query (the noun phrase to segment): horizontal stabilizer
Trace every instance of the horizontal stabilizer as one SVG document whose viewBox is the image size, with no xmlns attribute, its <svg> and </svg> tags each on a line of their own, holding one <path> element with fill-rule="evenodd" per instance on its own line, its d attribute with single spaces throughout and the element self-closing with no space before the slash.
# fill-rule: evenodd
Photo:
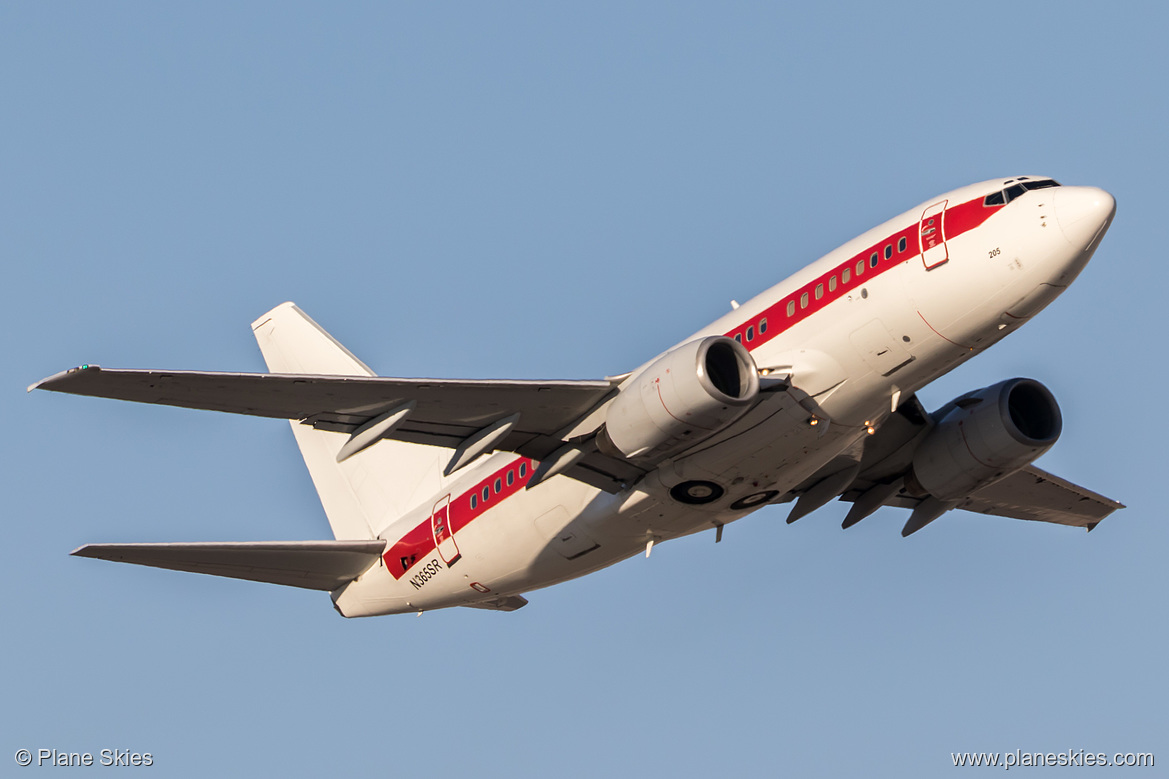
<svg viewBox="0 0 1169 779">
<path fill-rule="evenodd" d="M 363 541 L 313 541 L 113 544 L 92 544 L 81 547 L 70 554 L 77 556 L 242 579 L 317 590 L 332 591 L 354 579 L 376 563 L 385 546 L 382 540 Z"/>
<path fill-rule="evenodd" d="M 527 599 L 519 595 L 499 597 L 491 600 L 470 604 L 466 607 L 507 612 L 514 611 L 528 604 Z"/>
</svg>

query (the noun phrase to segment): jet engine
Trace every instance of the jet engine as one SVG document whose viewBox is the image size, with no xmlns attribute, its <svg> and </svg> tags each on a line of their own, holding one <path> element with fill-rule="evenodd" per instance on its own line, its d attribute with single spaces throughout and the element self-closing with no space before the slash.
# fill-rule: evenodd
<svg viewBox="0 0 1169 779">
<path fill-rule="evenodd" d="M 935 428 L 928 434 L 915 451 L 907 483 L 911 491 L 943 500 L 959 500 L 1031 463 L 1055 444 L 1062 430 L 1062 416 L 1053 395 L 1044 385 L 1032 379 L 1014 378 L 959 397 L 941 409 Z"/>
<path fill-rule="evenodd" d="M 710 336 L 679 346 L 652 363 L 628 382 L 607 409 L 604 428 L 598 436 L 598 446 L 609 454 L 631 458 L 663 453 L 696 441 L 727 426 L 747 411 L 759 393 L 758 371 L 751 355 L 741 343 L 724 336 Z"/>
</svg>

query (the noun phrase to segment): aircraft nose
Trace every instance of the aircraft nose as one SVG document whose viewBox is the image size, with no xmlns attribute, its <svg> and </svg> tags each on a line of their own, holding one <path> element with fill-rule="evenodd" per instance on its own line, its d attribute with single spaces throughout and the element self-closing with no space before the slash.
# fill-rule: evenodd
<svg viewBox="0 0 1169 779">
<path fill-rule="evenodd" d="M 1054 190 L 1054 208 L 1059 226 L 1065 237 L 1073 245 L 1085 250 L 1107 229 L 1115 213 L 1116 206 L 1114 198 L 1105 190 L 1095 187 L 1064 186 Z"/>
</svg>

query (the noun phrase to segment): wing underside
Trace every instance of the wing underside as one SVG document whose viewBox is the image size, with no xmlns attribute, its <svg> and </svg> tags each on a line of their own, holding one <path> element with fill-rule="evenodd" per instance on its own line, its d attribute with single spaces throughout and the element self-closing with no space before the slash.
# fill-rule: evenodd
<svg viewBox="0 0 1169 779">
<path fill-rule="evenodd" d="M 1033 466 L 1029 466 L 973 494 L 959 508 L 983 514 L 1054 523 L 1091 529 L 1107 516 L 1124 505 Z"/>
<path fill-rule="evenodd" d="M 415 404 L 407 420 L 386 436 L 400 441 L 455 448 L 487 427 L 518 412 L 518 421 L 495 447 L 541 461 L 564 445 L 565 430 L 610 398 L 616 390 L 611 381 L 517 381 L 387 378 L 379 377 L 138 370 L 106 370 L 90 364 L 52 376 L 30 387 L 79 395 L 292 420 L 323 430 L 351 434 L 381 415 L 409 403 Z M 637 480 L 645 472 L 631 463 L 591 451 L 566 474 L 612 493 Z"/>
<path fill-rule="evenodd" d="M 1030 465 L 973 493 L 953 507 L 970 512 L 1091 529 L 1116 510 L 1124 508 L 1123 504 Z M 854 503 L 889 485 L 892 493 L 882 500 L 882 505 L 917 509 L 925 499 L 908 493 L 901 478 L 909 469 L 915 447 L 932 426 L 930 417 L 915 397 L 908 399 L 867 444 L 858 477 L 841 496 L 841 500 Z"/>
</svg>

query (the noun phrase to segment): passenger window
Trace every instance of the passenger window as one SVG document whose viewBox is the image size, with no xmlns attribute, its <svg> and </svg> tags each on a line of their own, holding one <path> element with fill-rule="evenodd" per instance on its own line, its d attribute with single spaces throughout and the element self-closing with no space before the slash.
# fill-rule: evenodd
<svg viewBox="0 0 1169 779">
<path fill-rule="evenodd" d="M 477 506 L 477 495 L 472 494 L 470 498 L 470 507 L 473 511 Z"/>
<path fill-rule="evenodd" d="M 824 289 L 824 285 L 821 283 L 816 286 L 815 291 L 815 297 L 818 301 L 823 297 Z"/>
<path fill-rule="evenodd" d="M 759 327 L 759 331 L 760 335 L 766 334 L 767 330 L 767 319 L 765 318 L 760 321 Z"/>
<path fill-rule="evenodd" d="M 859 276 L 863 274 L 864 270 L 864 261 L 862 260 L 857 262 L 856 267 L 856 275 Z"/>
<path fill-rule="evenodd" d="M 790 317 L 794 316 L 796 308 L 796 305 L 794 300 L 788 302 L 787 307 L 787 316 Z"/>
<path fill-rule="evenodd" d="M 903 252 L 907 249 L 907 240 L 904 236 L 899 240 L 898 247 L 898 251 Z"/>
<path fill-rule="evenodd" d="M 482 500 L 485 504 L 487 502 L 490 496 L 490 492 L 489 487 L 485 486 L 482 491 Z"/>
<path fill-rule="evenodd" d="M 519 470 L 519 474 L 522 479 L 525 475 L 527 470 L 526 463 L 521 463 Z"/>
<path fill-rule="evenodd" d="M 736 333 L 733 339 L 737 342 L 742 343 L 742 334 L 740 333 Z"/>
<path fill-rule="evenodd" d="M 800 304 L 801 309 L 806 309 L 808 305 L 809 301 L 809 296 L 806 292 L 801 295 Z"/>
<path fill-rule="evenodd" d="M 837 280 L 836 276 L 831 276 L 828 283 L 828 288 L 830 292 L 835 290 L 837 287 Z"/>
<path fill-rule="evenodd" d="M 850 268 L 846 268 L 842 271 L 841 280 L 843 284 L 848 284 L 850 280 L 851 272 Z"/>
<path fill-rule="evenodd" d="M 749 342 L 753 340 L 754 336 L 754 326 L 749 326 L 746 331 L 746 340 Z"/>
<path fill-rule="evenodd" d="M 500 478 L 496 478 L 494 485 L 494 490 L 497 495 L 501 492 L 502 486 L 502 481 Z"/>
<path fill-rule="evenodd" d="M 509 470 L 506 476 L 507 484 L 509 487 L 513 485 L 514 481 L 514 471 Z"/>
<path fill-rule="evenodd" d="M 891 258 L 892 254 L 892 246 L 887 244 L 884 250 L 884 258 L 887 260 Z"/>
<path fill-rule="evenodd" d="M 877 267 L 879 259 L 879 254 L 875 252 L 871 255 L 869 263 L 870 267 L 875 268 Z"/>
</svg>

